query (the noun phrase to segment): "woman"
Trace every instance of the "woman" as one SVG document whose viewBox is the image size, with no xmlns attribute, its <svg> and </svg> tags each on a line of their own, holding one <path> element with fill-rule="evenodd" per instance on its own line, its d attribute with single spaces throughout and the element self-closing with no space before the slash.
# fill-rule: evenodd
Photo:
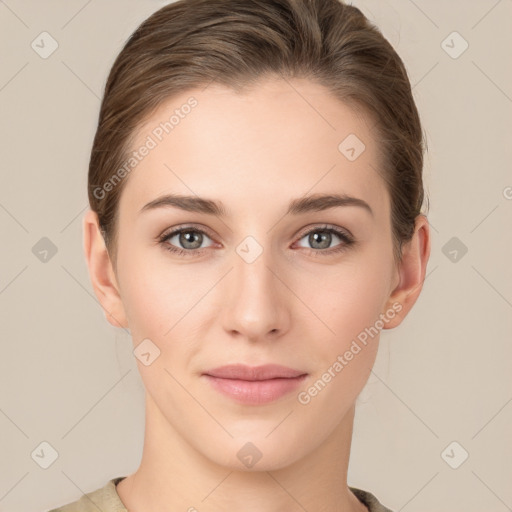
<svg viewBox="0 0 512 512">
<path fill-rule="evenodd" d="M 106 86 L 90 161 L 88 189 L 91 208 L 83 219 L 85 253 L 93 287 L 111 325 L 131 330 L 136 360 L 146 391 L 146 429 L 141 465 L 134 474 L 112 478 L 105 486 L 55 511 L 98 511 L 197 510 L 390 512 L 371 492 L 347 486 L 347 473 L 356 399 L 366 383 L 377 353 L 380 330 L 397 327 L 420 295 L 430 251 L 429 223 L 421 210 L 424 197 L 422 180 L 423 148 L 422 130 L 404 64 L 388 42 L 358 9 L 335 0 L 180 0 L 157 11 L 135 31 L 113 64 Z"/>
</svg>

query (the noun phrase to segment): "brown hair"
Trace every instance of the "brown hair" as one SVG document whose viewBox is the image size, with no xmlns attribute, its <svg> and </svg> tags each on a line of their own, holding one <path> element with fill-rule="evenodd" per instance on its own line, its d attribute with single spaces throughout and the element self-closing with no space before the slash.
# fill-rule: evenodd
<svg viewBox="0 0 512 512">
<path fill-rule="evenodd" d="M 391 220 L 395 261 L 401 260 L 402 244 L 412 238 L 416 217 L 420 214 L 424 196 L 422 177 L 424 141 L 419 117 L 404 64 L 391 45 L 359 9 L 336 0 L 179 0 L 156 11 L 135 30 L 114 62 L 106 84 L 91 154 L 88 179 L 88 193 L 91 209 L 97 213 L 101 230 L 114 267 L 116 266 L 118 202 L 127 179 L 119 179 L 127 173 L 118 173 L 119 183 L 112 187 L 112 178 L 127 160 L 137 129 L 163 101 L 178 93 L 215 82 L 238 91 L 266 76 L 306 78 L 324 86 L 339 99 L 356 108 L 360 106 L 375 120 L 382 159 L 378 171 L 386 183 L 391 201 Z"/>
</svg>

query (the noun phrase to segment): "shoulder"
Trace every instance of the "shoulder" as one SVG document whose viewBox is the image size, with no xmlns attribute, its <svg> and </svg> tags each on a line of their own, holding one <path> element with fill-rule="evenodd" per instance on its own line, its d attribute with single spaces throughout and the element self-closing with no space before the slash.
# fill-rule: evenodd
<svg viewBox="0 0 512 512">
<path fill-rule="evenodd" d="M 85 494 L 77 500 L 46 512 L 96 512 L 99 510 L 106 512 L 127 512 L 116 490 L 116 486 L 124 477 L 117 477 L 108 481 L 105 486 Z M 369 512 L 393 512 L 379 502 L 377 498 L 370 492 L 356 488 L 350 486 L 350 489 L 357 498 L 367 507 Z"/>
<path fill-rule="evenodd" d="M 105 512 L 127 512 L 117 493 L 116 488 L 117 483 L 125 477 L 117 477 L 110 480 L 102 487 L 83 495 L 77 500 L 63 505 L 47 512 L 98 512 L 98 510 Z"/>
<path fill-rule="evenodd" d="M 348 487 L 358 499 L 367 507 L 369 512 L 394 512 L 382 504 L 381 504 L 375 496 L 371 493 L 367 491 L 352 487 Z"/>
</svg>

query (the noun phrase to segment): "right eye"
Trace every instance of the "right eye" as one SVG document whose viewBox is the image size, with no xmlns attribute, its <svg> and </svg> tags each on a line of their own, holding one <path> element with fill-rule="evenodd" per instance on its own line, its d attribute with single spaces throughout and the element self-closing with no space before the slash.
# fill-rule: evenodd
<svg viewBox="0 0 512 512">
<path fill-rule="evenodd" d="M 186 256 L 193 256 L 203 252 L 206 247 L 201 247 L 205 236 L 210 238 L 206 232 L 200 229 L 193 227 L 182 227 L 163 234 L 159 239 L 159 243 L 161 243 L 165 249 L 173 253 Z M 177 247 L 176 245 L 169 243 L 175 236 L 177 239 L 175 243 L 181 245 L 181 247 Z"/>
</svg>

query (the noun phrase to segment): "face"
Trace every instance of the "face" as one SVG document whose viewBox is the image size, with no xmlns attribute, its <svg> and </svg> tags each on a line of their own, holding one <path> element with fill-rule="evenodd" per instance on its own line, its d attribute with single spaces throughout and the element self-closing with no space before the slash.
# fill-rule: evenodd
<svg viewBox="0 0 512 512">
<path fill-rule="evenodd" d="M 205 89 L 191 90 L 164 103 L 138 131 L 134 148 L 149 147 L 129 176 L 119 204 L 117 283 L 124 314 L 136 348 L 144 340 L 147 364 L 137 362 L 144 385 L 166 427 L 217 464 L 240 468 L 239 449 L 250 441 L 263 455 L 258 470 L 287 465 L 311 452 L 337 430 L 365 384 L 376 356 L 380 329 L 388 327 L 400 308 L 390 297 L 398 278 L 393 259 L 389 195 L 376 170 L 380 164 L 371 121 L 331 96 L 324 87 L 302 80 L 293 80 L 294 89 L 286 81 L 270 80 L 241 95 L 214 83 Z M 232 364 L 259 365 L 278 364 L 297 370 L 301 378 L 261 383 L 231 381 L 230 394 L 218 390 L 228 381 L 205 376 L 218 367 Z M 143 207 L 169 194 L 191 197 L 187 200 Z M 355 197 L 342 202 L 322 196 Z M 175 113 L 171 129 L 165 124 Z"/>
</svg>

